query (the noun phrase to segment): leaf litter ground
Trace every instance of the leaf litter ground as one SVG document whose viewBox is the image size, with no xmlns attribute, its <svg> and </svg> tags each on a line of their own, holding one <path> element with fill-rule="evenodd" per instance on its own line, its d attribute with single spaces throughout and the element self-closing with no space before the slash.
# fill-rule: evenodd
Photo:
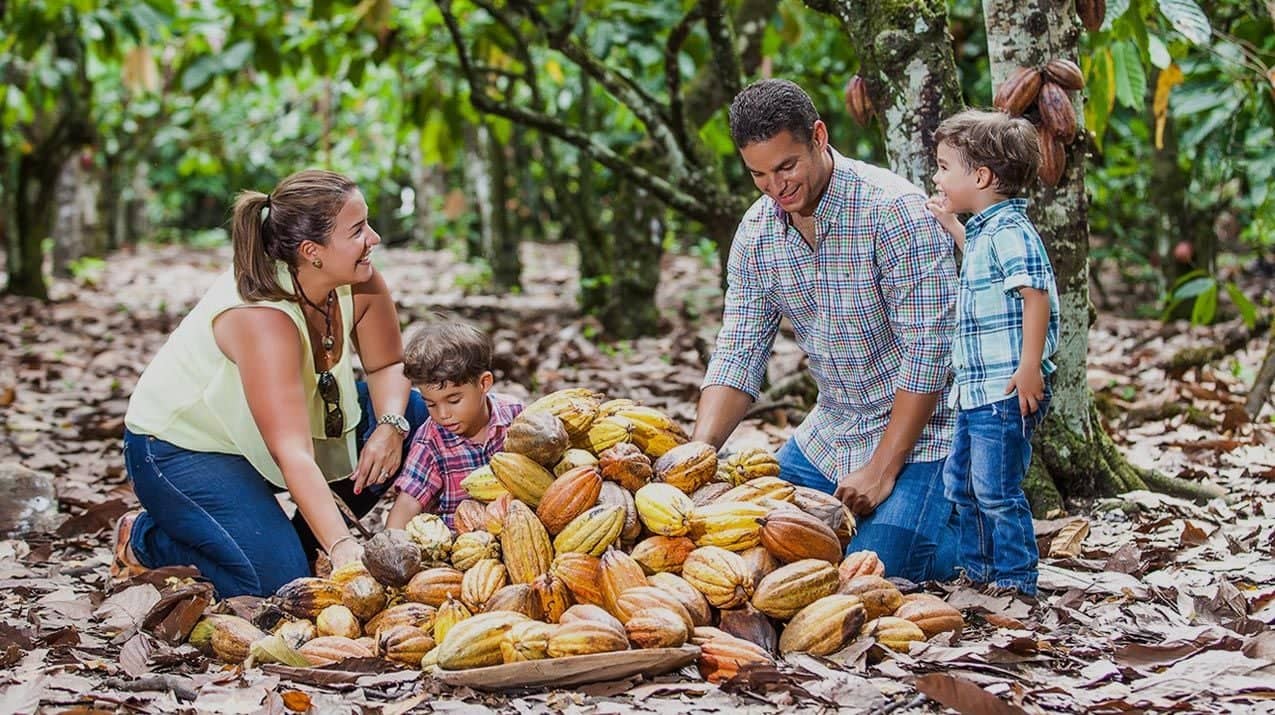
<svg viewBox="0 0 1275 715">
<path fill-rule="evenodd" d="M 55 475 L 61 518 L 57 531 L 0 542 L 0 712 L 423 712 L 589 713 L 758 711 L 935 712 L 947 706 L 963 712 L 1275 712 L 1275 434 L 1269 406 L 1256 425 L 1236 416 L 1264 348 L 1259 340 L 1210 367 L 1172 375 L 1165 367 L 1176 350 L 1218 340 L 1228 327 L 1194 328 L 1101 315 L 1091 333 L 1090 383 L 1109 413 L 1109 428 L 1135 464 L 1222 486 L 1231 498 L 1202 505 L 1145 491 L 1076 505 L 1037 523 L 1042 593 L 1038 607 L 952 585 L 928 586 L 964 612 L 968 625 L 959 638 L 940 636 L 903 654 L 883 654 L 864 640 L 826 659 L 801 655 L 718 688 L 701 682 L 694 672 L 558 691 L 493 695 L 448 687 L 378 661 L 310 671 L 274 666 L 234 669 L 206 661 L 177 637 L 209 604 L 209 588 L 190 580 L 190 568 L 164 568 L 120 585 L 108 581 L 110 524 L 135 502 L 123 472 L 119 442 L 128 395 L 145 363 L 224 266 L 229 253 L 168 246 L 118 253 L 94 276 L 55 282 L 53 304 L 0 298 L 0 341 L 8 358 L 0 367 L 1 469 L 15 464 Z M 524 246 L 527 284 L 519 295 L 469 296 L 453 287 L 466 268 L 447 253 L 382 249 L 376 259 L 395 291 L 405 325 L 441 310 L 477 321 L 495 335 L 500 388 L 520 397 L 583 384 L 664 409 L 688 426 L 720 310 L 716 271 L 696 258 L 667 256 L 659 298 L 664 320 L 661 337 L 613 344 L 596 342 L 597 327 L 574 308 L 575 260 L 568 247 Z M 729 446 L 779 447 L 802 414 L 781 405 L 745 422 Z M 799 370 L 802 358 L 786 325 L 770 368 L 775 381 Z"/>
</svg>

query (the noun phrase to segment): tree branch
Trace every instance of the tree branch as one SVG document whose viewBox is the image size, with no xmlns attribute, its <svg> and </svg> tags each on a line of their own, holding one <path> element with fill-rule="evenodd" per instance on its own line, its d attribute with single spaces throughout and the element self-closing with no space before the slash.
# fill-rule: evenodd
<svg viewBox="0 0 1275 715">
<path fill-rule="evenodd" d="M 713 61 L 718 78 L 726 95 L 733 98 L 741 90 L 741 71 L 732 28 L 725 15 L 725 9 L 721 0 L 704 0 L 706 23 L 713 55 Z"/>
<path fill-rule="evenodd" d="M 761 63 L 762 38 L 778 5 L 778 0 L 742 0 L 732 18 L 735 29 L 741 75 L 752 75 Z M 710 63 L 704 65 L 689 84 L 683 98 L 690 126 L 696 128 L 703 126 L 725 105 L 731 101 L 734 95 L 728 95 L 723 89 L 723 82 L 719 79 L 715 65 Z"/>
<path fill-rule="evenodd" d="M 665 48 L 665 80 L 670 102 L 671 124 L 680 144 L 689 151 L 689 143 L 685 118 L 683 114 L 683 103 L 681 95 L 681 75 L 679 66 L 680 50 L 691 31 L 693 24 L 703 18 L 703 5 L 697 2 L 670 32 Z"/>
</svg>

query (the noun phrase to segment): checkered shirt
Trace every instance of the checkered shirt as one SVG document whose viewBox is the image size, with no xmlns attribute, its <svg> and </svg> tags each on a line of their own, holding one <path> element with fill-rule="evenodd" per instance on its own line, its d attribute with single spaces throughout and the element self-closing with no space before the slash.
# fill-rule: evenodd
<svg viewBox="0 0 1275 715">
<path fill-rule="evenodd" d="M 816 406 L 794 434 L 801 451 L 831 480 L 863 465 L 871 456 L 888 422 L 896 390 L 930 394 L 944 391 L 950 379 L 950 344 L 954 329 L 956 275 L 951 240 L 924 207 L 926 197 L 917 187 L 887 170 L 833 153 L 835 169 L 815 212 L 817 248 L 812 250 L 778 204 L 766 195 L 756 200 L 737 229 L 728 266 L 728 285 L 723 323 L 703 385 L 727 385 L 757 397 L 782 316 L 789 319 L 820 391 Z M 942 399 L 907 461 L 938 461 L 949 453 L 954 417 Z"/>
<path fill-rule="evenodd" d="M 1018 289 L 1026 287 L 1049 292 L 1050 315 L 1042 361 L 1042 372 L 1049 376 L 1056 368 L 1049 358 L 1057 348 L 1059 325 L 1059 305 L 1054 273 L 1042 241 L 1027 215 L 1025 199 L 1008 199 L 987 208 L 966 222 L 965 254 L 961 265 L 957 307 L 957 336 L 953 344 L 953 364 L 956 374 L 955 386 L 949 398 L 950 406 L 971 409 L 1005 399 L 1004 388 L 1020 364 L 1023 344 L 1023 301 Z"/>
<path fill-rule="evenodd" d="M 397 488 L 418 500 L 425 508 L 439 514 L 450 527 L 457 505 L 469 496 L 459 483 L 472 471 L 489 463 L 492 456 L 503 448 L 507 428 L 524 406 L 514 398 L 488 393 L 488 401 L 491 415 L 486 444 L 477 444 L 444 428 L 429 418 L 414 432 L 408 456 L 395 483 Z"/>
</svg>

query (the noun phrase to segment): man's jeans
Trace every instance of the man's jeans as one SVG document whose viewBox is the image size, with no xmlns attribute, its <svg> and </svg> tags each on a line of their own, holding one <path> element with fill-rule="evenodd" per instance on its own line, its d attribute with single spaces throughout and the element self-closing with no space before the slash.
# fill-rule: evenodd
<svg viewBox="0 0 1275 715">
<path fill-rule="evenodd" d="M 872 514 L 858 519 L 857 531 L 846 552 L 868 550 L 875 551 L 885 566 L 887 576 L 896 576 L 917 582 L 928 580 L 946 580 L 954 575 L 956 538 L 953 506 L 943 495 L 941 476 L 943 461 L 908 463 L 898 475 L 894 489 Z M 778 452 L 782 478 L 791 483 L 812 488 L 831 495 L 838 486 L 809 461 L 791 438 Z"/>
<path fill-rule="evenodd" d="M 959 543 L 957 565 L 971 580 L 999 587 L 1012 587 L 1026 595 L 1035 595 L 1037 588 L 1037 568 L 1038 556 L 1031 511 L 1022 488 L 1022 483 L 1031 460 L 1031 436 L 1047 414 L 1050 397 L 1048 391 L 1035 413 L 1025 417 L 1021 415 L 1017 395 L 988 405 L 958 412 L 953 449 L 943 473 L 945 494 L 955 504 L 958 517 Z"/>
<path fill-rule="evenodd" d="M 135 492 L 145 511 L 135 520 L 129 543 L 141 564 L 152 568 L 170 565 L 194 565 L 213 583 L 220 598 L 246 594 L 268 596 L 293 578 L 310 575 L 309 560 L 318 544 L 299 512 L 291 523 L 275 497 L 277 490 L 240 455 L 191 451 L 152 436 L 124 432 L 124 462 Z M 352 479 L 329 483 L 359 515 L 366 514 L 391 484 L 392 480 L 353 496 Z M 356 446 L 360 451 L 376 425 L 366 384 L 357 382 L 364 418 L 357 430 Z M 429 416 L 422 397 L 413 389 L 405 415 L 414 430 Z M 404 458 L 410 445 L 410 437 L 404 440 Z"/>
</svg>

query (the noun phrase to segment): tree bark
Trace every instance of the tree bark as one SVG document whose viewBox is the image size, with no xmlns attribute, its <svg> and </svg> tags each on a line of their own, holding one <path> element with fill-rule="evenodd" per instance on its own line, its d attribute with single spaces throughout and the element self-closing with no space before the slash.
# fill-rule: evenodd
<svg viewBox="0 0 1275 715">
<path fill-rule="evenodd" d="M 1061 505 L 1063 498 L 1108 495 L 1136 489 L 1153 488 L 1193 497 L 1214 497 L 1218 491 L 1190 482 L 1170 478 L 1129 465 L 1104 430 L 1086 379 L 1087 335 L 1093 314 L 1089 299 L 1087 198 L 1084 189 L 1084 162 L 1088 144 L 1083 127 L 1078 139 L 1067 147 L 1064 177 L 1055 188 L 1041 185 L 1032 193 L 1029 210 L 1034 223 L 1048 249 L 1055 270 L 1060 300 L 1060 329 L 1058 351 L 1053 358 L 1058 370 L 1054 373 L 1051 415 L 1034 439 L 1037 454 L 1025 484 L 1033 509 L 1039 515 Z M 983 0 L 993 86 L 999 86 L 1017 66 L 1039 66 L 1056 56 L 1076 60 L 1080 30 L 1072 2 Z M 1073 100 L 1079 123 L 1083 124 L 1083 113 L 1078 92 Z"/>
<path fill-rule="evenodd" d="M 521 260 L 519 254 L 519 235 L 513 225 L 513 219 L 508 210 L 510 194 L 510 163 L 507 146 L 497 138 L 489 126 L 486 131 L 490 189 L 489 229 L 486 233 L 485 255 L 491 267 L 494 286 L 497 291 L 506 292 L 520 289 Z"/>
</svg>

